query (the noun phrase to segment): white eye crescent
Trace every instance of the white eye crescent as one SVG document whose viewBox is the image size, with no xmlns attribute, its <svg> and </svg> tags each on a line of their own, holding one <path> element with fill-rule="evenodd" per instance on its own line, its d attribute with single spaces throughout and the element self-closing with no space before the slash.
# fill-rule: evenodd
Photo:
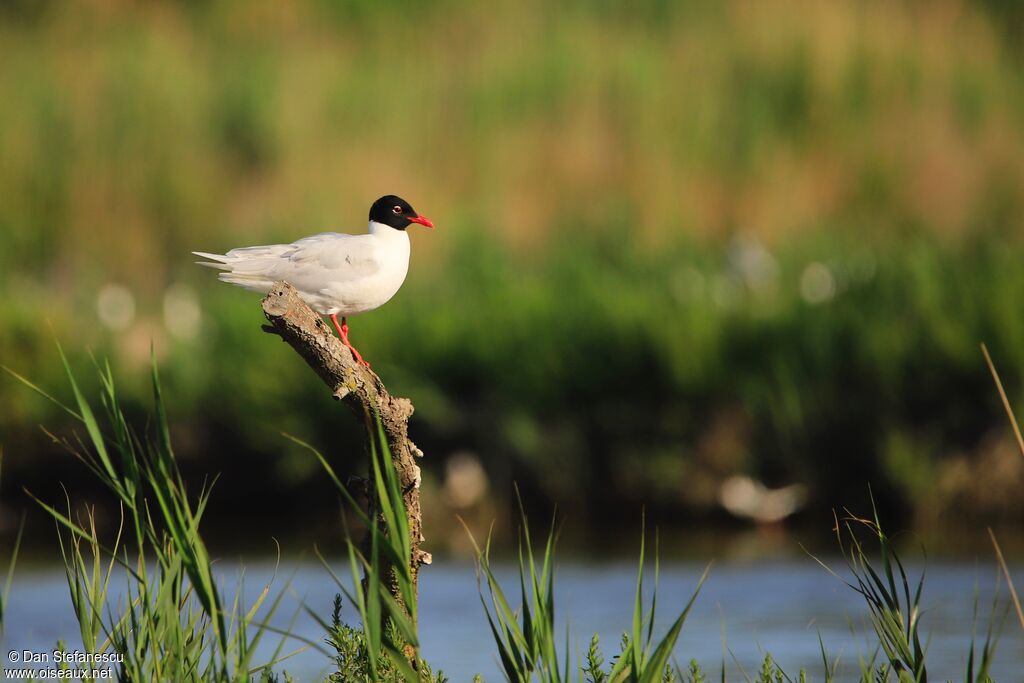
<svg viewBox="0 0 1024 683">
<path fill-rule="evenodd" d="M 401 207 L 396 205 L 392 208 L 393 213 L 397 214 L 401 214 L 403 212 Z"/>
</svg>

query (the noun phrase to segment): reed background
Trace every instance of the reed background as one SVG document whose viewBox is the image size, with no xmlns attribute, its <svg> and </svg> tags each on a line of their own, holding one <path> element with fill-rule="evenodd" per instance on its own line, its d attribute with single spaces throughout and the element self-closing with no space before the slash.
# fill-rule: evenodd
<svg viewBox="0 0 1024 683">
<path fill-rule="evenodd" d="M 370 202 L 385 192 L 401 194 L 439 226 L 412 234 L 414 255 L 407 284 L 388 306 L 352 321 L 353 338 L 394 392 L 415 400 L 414 436 L 425 451 L 427 530 L 453 526 L 451 510 L 481 521 L 506 515 L 513 479 L 534 511 L 558 502 L 581 532 L 603 537 L 622 520 L 633 530 L 642 504 L 661 526 L 737 527 L 717 501 L 722 481 L 742 473 L 772 485 L 806 484 L 809 505 L 796 521 L 826 527 L 833 506 L 865 507 L 869 482 L 889 523 L 943 534 L 960 524 L 1014 524 L 1024 510 L 1024 462 L 1015 450 L 977 345 L 986 341 L 1017 406 L 1024 373 L 1024 15 L 1013 2 L 540 2 L 126 2 L 4 2 L 0 21 L 0 362 L 57 393 L 65 390 L 54 337 L 82 364 L 90 351 L 114 364 L 128 411 L 146 410 L 150 346 L 158 356 L 181 466 L 192 481 L 223 472 L 206 524 L 224 540 L 277 535 L 292 550 L 335 518 L 336 498 L 315 462 L 279 434 L 288 431 L 361 466 L 359 433 L 290 350 L 261 332 L 257 296 L 219 284 L 188 252 L 291 240 L 321 230 L 360 231 Z M 66 429 L 64 416 L 8 378 L 0 381 L 0 441 L 5 449 L 1 524 L 14 529 L 26 487 L 45 499 L 82 478 L 82 469 L 37 428 Z"/>
</svg>

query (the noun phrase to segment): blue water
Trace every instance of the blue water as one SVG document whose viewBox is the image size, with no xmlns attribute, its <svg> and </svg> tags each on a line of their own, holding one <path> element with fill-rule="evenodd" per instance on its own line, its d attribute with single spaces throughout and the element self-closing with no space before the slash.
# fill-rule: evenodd
<svg viewBox="0 0 1024 683">
<path fill-rule="evenodd" d="M 724 659 L 730 681 L 745 681 L 741 667 L 752 679 L 767 651 L 793 676 L 804 665 L 814 680 L 823 680 L 819 633 L 831 659 L 840 659 L 840 681 L 855 681 L 859 655 L 871 656 L 865 606 L 854 592 L 811 560 L 716 563 L 683 629 L 676 655 L 680 664 L 696 657 L 716 681 Z M 474 569 L 470 563 L 440 562 L 421 571 L 420 632 L 424 657 L 456 683 L 469 681 L 476 672 L 492 683 L 503 680 L 477 591 Z M 922 623 L 929 636 L 929 672 L 931 680 L 963 680 L 973 625 L 972 614 L 977 596 L 983 629 L 991 609 L 997 573 L 990 565 L 931 561 L 927 569 Z M 616 652 L 622 631 L 630 627 L 636 567 L 631 562 L 589 563 L 560 563 L 556 583 L 556 610 L 560 617 L 560 633 L 569 625 L 574 654 L 584 653 L 592 633 L 600 634 L 607 660 Z M 63 571 L 59 568 L 17 573 L 6 617 L 5 651 L 12 649 L 50 650 L 58 639 L 80 643 Z M 328 620 L 336 587 L 320 564 L 305 563 L 292 568 L 283 562 L 273 586 L 288 593 L 270 623 L 311 641 L 322 642 L 322 628 L 299 608 L 303 602 Z M 662 564 L 658 624 L 666 626 L 685 605 L 705 567 L 691 563 Z M 1024 636 L 1012 613 L 1000 641 L 993 672 L 997 681 L 1024 682 Z M 327 656 L 311 648 L 280 665 L 300 681 L 316 681 L 331 670 Z M 250 604 L 273 574 L 273 564 L 246 565 L 243 593 Z M 220 578 L 231 596 L 239 578 L 237 569 L 222 562 Z M 510 592 L 518 585 L 510 566 L 498 572 Z M 264 658 L 269 656 L 276 642 L 261 645 Z M 285 644 L 285 653 L 303 646 L 295 641 Z"/>
</svg>

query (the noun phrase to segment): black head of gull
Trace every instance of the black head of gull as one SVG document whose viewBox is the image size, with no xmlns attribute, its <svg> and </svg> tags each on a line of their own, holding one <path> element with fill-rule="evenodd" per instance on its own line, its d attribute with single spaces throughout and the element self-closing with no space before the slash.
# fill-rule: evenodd
<svg viewBox="0 0 1024 683">
<path fill-rule="evenodd" d="M 369 220 L 381 224 L 400 230 L 404 230 L 413 222 L 429 228 L 434 228 L 434 224 L 428 219 L 422 216 L 405 200 L 395 195 L 386 195 L 375 201 L 369 210 Z"/>
</svg>

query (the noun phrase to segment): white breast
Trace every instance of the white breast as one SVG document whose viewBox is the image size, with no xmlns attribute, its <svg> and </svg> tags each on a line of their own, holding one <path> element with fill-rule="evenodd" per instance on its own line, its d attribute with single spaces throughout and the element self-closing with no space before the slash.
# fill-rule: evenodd
<svg viewBox="0 0 1024 683">
<path fill-rule="evenodd" d="M 362 252 L 363 246 L 348 255 L 351 259 L 345 262 L 363 272 L 356 278 L 339 277 L 336 281 L 325 283 L 324 287 L 312 297 L 318 301 L 319 307 L 310 301 L 312 307 L 325 314 L 354 315 L 375 309 L 387 302 L 397 293 L 407 276 L 410 256 L 410 241 L 407 232 L 371 222 L 369 234 L 356 237 L 369 243 L 369 253 Z"/>
</svg>

